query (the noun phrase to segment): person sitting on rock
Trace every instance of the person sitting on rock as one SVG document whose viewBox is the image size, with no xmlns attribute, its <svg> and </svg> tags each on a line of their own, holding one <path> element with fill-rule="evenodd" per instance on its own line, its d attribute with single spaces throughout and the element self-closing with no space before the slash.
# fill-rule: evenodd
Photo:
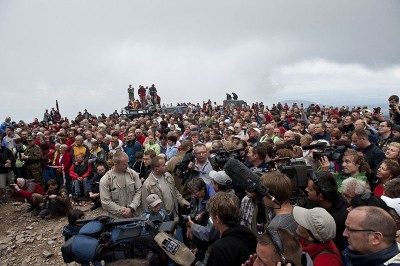
<svg viewBox="0 0 400 266">
<path fill-rule="evenodd" d="M 43 209 L 39 214 L 42 219 L 51 219 L 59 215 L 68 215 L 71 209 L 71 204 L 67 190 L 63 187 L 59 188 L 55 179 L 51 179 L 47 182 L 48 190 L 45 196 L 45 204 Z"/>
<path fill-rule="evenodd" d="M 12 197 L 19 201 L 25 202 L 26 201 L 31 204 L 30 210 L 34 210 L 33 216 L 39 215 L 40 209 L 40 204 L 44 202 L 44 196 L 45 192 L 43 188 L 33 180 L 26 180 L 22 178 L 17 178 L 16 184 L 10 184 L 10 188 L 12 191 Z"/>
</svg>

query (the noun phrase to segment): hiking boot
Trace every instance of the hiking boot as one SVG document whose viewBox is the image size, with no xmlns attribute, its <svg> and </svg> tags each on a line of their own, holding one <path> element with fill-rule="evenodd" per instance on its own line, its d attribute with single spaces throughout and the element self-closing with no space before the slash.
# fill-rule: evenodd
<svg viewBox="0 0 400 266">
<path fill-rule="evenodd" d="M 55 218 L 55 215 L 51 214 L 48 215 L 43 218 L 46 219 L 46 220 Z"/>
</svg>

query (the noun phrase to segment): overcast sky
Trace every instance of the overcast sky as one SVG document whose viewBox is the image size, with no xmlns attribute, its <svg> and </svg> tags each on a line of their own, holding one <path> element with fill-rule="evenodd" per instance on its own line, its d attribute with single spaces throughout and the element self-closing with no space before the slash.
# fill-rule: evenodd
<svg viewBox="0 0 400 266">
<path fill-rule="evenodd" d="M 174 1 L 170 0 L 150 1 L 59 0 L 43 1 L 0 0 L 0 105 L 1 121 L 8 114 L 14 119 L 30 121 L 35 117 L 42 119 L 44 110 L 55 106 L 55 102 L 58 98 L 61 114 L 72 118 L 85 109 L 94 114 L 104 113 L 108 114 L 125 106 L 128 98 L 127 89 L 129 83 L 137 89 L 138 85 L 156 85 L 163 103 L 198 102 L 209 99 L 221 104 L 227 92 L 236 92 L 240 98 L 249 103 L 260 101 L 269 104 L 273 102 L 294 99 L 307 100 L 336 105 L 360 103 L 385 103 L 389 95 L 400 93 L 400 1 L 304 1 L 300 0 L 288 1 L 237 1 Z"/>
</svg>

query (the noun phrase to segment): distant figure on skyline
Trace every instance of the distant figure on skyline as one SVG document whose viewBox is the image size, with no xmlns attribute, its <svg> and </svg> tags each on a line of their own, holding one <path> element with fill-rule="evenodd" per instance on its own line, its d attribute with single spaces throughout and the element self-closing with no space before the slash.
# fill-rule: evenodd
<svg viewBox="0 0 400 266">
<path fill-rule="evenodd" d="M 236 93 L 232 92 L 233 100 L 237 100 L 238 99 L 238 95 Z"/>
</svg>

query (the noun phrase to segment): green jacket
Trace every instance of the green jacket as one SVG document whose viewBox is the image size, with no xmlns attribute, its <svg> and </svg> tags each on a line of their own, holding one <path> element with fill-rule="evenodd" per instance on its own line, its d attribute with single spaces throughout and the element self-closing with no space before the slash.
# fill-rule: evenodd
<svg viewBox="0 0 400 266">
<path fill-rule="evenodd" d="M 332 175 L 336 178 L 336 182 L 338 186 L 338 190 L 341 194 L 342 192 L 342 182 L 349 177 L 353 177 L 357 179 L 362 181 L 367 182 L 367 177 L 365 176 L 365 172 L 360 172 L 358 175 L 354 176 L 346 176 L 340 173 L 334 172 L 333 171 Z"/>
</svg>

